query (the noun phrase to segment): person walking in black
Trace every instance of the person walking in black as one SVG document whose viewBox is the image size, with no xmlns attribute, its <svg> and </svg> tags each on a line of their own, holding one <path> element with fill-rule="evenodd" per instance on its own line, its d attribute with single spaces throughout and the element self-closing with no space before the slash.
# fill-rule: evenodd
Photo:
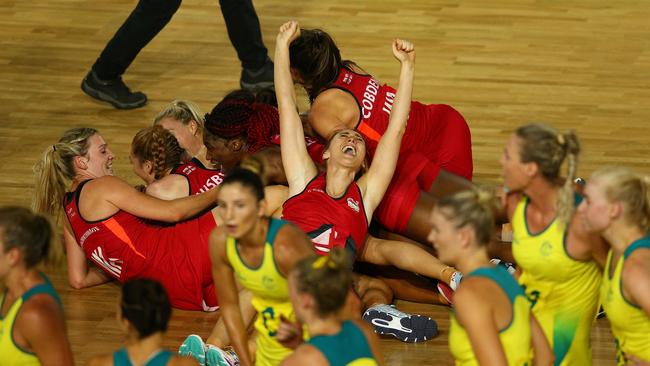
<svg viewBox="0 0 650 366">
<path fill-rule="evenodd" d="M 139 0 L 136 7 L 108 43 L 82 82 L 81 89 L 90 96 L 96 99 L 107 102 L 120 109 L 138 108 L 146 104 L 147 98 L 143 92 L 133 92 L 122 82 L 122 76 L 139 52 L 165 27 L 179 7 L 182 0 Z M 240 83 L 241 89 L 253 89 L 273 86 L 273 63 L 267 55 L 267 50 L 262 40 L 259 20 L 253 6 L 252 0 L 220 0 L 220 5 L 230 39 L 242 64 Z"/>
</svg>

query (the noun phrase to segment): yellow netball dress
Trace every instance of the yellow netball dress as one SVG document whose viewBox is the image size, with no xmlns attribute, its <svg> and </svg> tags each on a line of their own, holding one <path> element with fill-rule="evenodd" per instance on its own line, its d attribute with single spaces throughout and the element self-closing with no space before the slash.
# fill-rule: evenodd
<svg viewBox="0 0 650 366">
<path fill-rule="evenodd" d="M 14 302 L 3 318 L 0 314 L 0 365 L 22 365 L 26 366 L 35 365 L 40 365 L 40 362 L 35 354 L 21 348 L 14 342 L 13 335 L 13 326 L 23 304 L 29 300 L 32 296 L 40 294 L 47 294 L 55 299 L 58 304 L 61 304 L 59 297 L 48 278 L 45 275 L 41 274 L 45 282 L 35 286 L 26 292 Z M 4 294 L 0 294 L 0 309 L 6 298 L 6 290 Z"/>
<path fill-rule="evenodd" d="M 632 243 L 618 260 L 615 265 L 614 272 L 610 279 L 609 275 L 611 268 L 613 251 L 609 251 L 601 288 L 601 302 L 611 324 L 612 331 L 616 340 L 618 365 L 626 365 L 627 355 L 633 355 L 644 361 L 650 361 L 650 319 L 644 311 L 636 305 L 631 303 L 624 297 L 622 289 L 623 280 L 621 276 L 624 262 L 636 249 L 650 249 L 650 237 L 645 237 Z"/>
<path fill-rule="evenodd" d="M 539 233 L 531 233 L 526 222 L 526 212 L 529 201 L 528 197 L 524 197 L 517 205 L 512 221 L 513 233 L 512 251 L 516 262 L 524 270 L 519 280 L 532 304 L 532 310 L 540 324 L 553 350 L 555 358 L 554 365 L 592 365 L 590 337 L 590 329 L 595 317 L 598 305 L 598 290 L 601 280 L 600 270 L 593 261 L 581 261 L 571 258 L 565 250 L 567 233 L 566 226 L 555 219 Z"/>
<path fill-rule="evenodd" d="M 226 243 L 226 254 L 238 280 L 246 288 L 252 292 L 253 296 L 252 305 L 257 311 L 258 315 L 254 326 L 258 333 L 257 339 L 256 366 L 268 366 L 277 365 L 293 351 L 283 346 L 275 339 L 281 316 L 288 320 L 295 321 L 295 315 L 289 297 L 288 287 L 286 278 L 279 273 L 275 263 L 273 245 L 275 237 L 278 231 L 286 222 L 278 219 L 270 219 L 264 250 L 264 255 L 261 265 L 256 268 L 249 267 L 241 260 L 235 238 L 228 237 Z"/>
<path fill-rule="evenodd" d="M 482 267 L 468 274 L 465 278 L 477 276 L 484 277 L 493 281 L 502 289 L 510 301 L 512 308 L 512 318 L 510 324 L 499 332 L 499 337 L 509 365 L 514 366 L 532 366 L 532 349 L 530 319 L 530 303 L 522 288 L 510 274 L 503 267 Z M 450 350 L 458 366 L 479 366 L 472 348 L 471 343 L 465 330 L 458 322 L 452 312 L 449 337 Z"/>
</svg>

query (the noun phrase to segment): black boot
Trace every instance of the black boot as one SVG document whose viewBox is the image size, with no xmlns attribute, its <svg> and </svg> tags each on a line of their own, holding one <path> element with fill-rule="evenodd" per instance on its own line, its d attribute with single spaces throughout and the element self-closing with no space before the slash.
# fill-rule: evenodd
<svg viewBox="0 0 650 366">
<path fill-rule="evenodd" d="M 268 58 L 261 68 L 255 70 L 247 69 L 242 69 L 240 80 L 240 85 L 242 89 L 252 90 L 256 90 L 273 87 L 274 83 L 274 63 Z"/>
<path fill-rule="evenodd" d="M 102 80 L 98 78 L 95 72 L 91 70 L 82 81 L 81 88 L 86 94 L 96 99 L 110 103 L 116 108 L 121 109 L 131 109 L 140 107 L 146 104 L 147 98 L 145 94 L 141 92 L 137 92 L 133 93 L 124 83 L 120 77 L 112 80 Z"/>
</svg>

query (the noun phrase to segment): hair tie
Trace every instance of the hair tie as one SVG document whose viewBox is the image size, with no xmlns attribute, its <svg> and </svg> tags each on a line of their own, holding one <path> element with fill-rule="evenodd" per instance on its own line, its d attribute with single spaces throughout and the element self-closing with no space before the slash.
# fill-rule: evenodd
<svg viewBox="0 0 650 366">
<path fill-rule="evenodd" d="M 328 267 L 332 269 L 336 269 L 337 267 L 336 263 L 333 261 L 329 255 L 324 255 L 317 259 L 316 259 L 312 265 L 313 270 L 314 269 L 319 269 L 323 267 L 327 264 Z"/>
</svg>

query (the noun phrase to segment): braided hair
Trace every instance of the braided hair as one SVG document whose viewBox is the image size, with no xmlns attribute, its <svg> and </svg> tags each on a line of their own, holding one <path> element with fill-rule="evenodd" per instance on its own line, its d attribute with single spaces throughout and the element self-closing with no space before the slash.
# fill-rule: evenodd
<svg viewBox="0 0 650 366">
<path fill-rule="evenodd" d="M 166 173 L 181 163 L 184 152 L 173 135 L 167 130 L 160 126 L 156 125 L 141 130 L 136 134 L 132 142 L 132 154 L 142 162 L 147 160 L 152 162 L 155 180 L 160 179 L 166 175 Z"/>
<path fill-rule="evenodd" d="M 279 134 L 279 115 L 277 110 L 273 107 L 267 104 L 257 102 L 253 99 L 237 95 L 223 100 L 218 104 L 214 108 L 210 113 L 205 115 L 205 126 L 206 134 L 228 140 L 240 137 L 246 141 L 249 153 L 254 153 L 262 148 L 271 144 L 271 138 L 275 135 Z"/>
</svg>

